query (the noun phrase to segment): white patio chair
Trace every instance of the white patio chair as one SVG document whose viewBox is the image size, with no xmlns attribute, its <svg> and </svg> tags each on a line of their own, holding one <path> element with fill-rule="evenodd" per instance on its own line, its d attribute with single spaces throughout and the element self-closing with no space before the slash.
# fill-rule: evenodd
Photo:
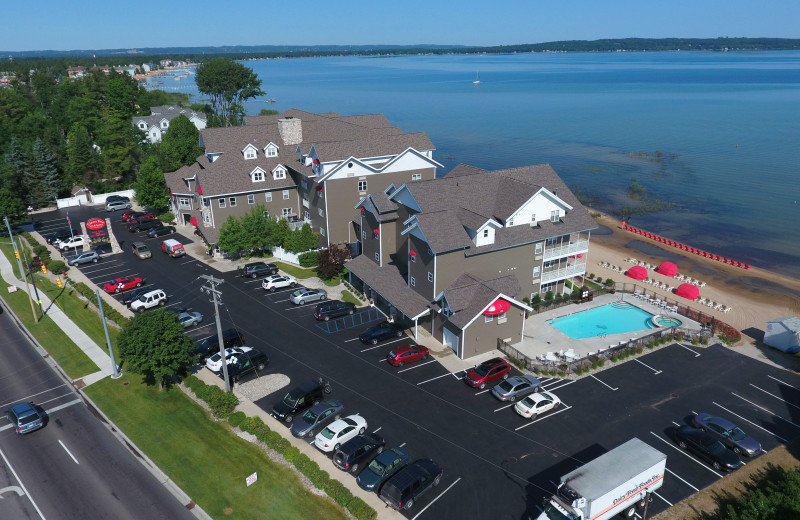
<svg viewBox="0 0 800 520">
<path fill-rule="evenodd" d="M 730 310 L 731 312 L 731 308 L 730 307 L 726 307 L 723 311 L 725 313 L 729 312 Z"/>
</svg>

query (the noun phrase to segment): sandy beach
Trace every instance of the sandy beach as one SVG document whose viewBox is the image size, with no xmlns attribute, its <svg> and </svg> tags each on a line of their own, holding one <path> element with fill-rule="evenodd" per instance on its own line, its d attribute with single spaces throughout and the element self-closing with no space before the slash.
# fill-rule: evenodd
<svg viewBox="0 0 800 520">
<path fill-rule="evenodd" d="M 700 290 L 700 296 L 730 307 L 731 311 L 725 313 L 703 306 L 697 308 L 731 325 L 742 332 L 742 340 L 738 345 L 751 354 L 793 369 L 800 368 L 800 358 L 785 355 L 761 344 L 767 321 L 777 318 L 800 315 L 800 280 L 787 277 L 754 266 L 747 270 L 710 259 L 689 254 L 622 229 L 621 222 L 605 214 L 596 220 L 602 227 L 592 233 L 589 256 L 587 260 L 587 273 L 592 273 L 605 279 L 611 278 L 618 283 L 638 283 L 643 288 L 674 300 L 683 300 L 674 294 L 634 280 L 620 273 L 601 267 L 599 262 L 608 262 L 626 270 L 635 265 L 625 260 L 633 258 L 658 266 L 663 260 L 677 264 L 679 273 L 707 283 Z M 681 282 L 648 269 L 648 276 L 675 287 Z"/>
</svg>

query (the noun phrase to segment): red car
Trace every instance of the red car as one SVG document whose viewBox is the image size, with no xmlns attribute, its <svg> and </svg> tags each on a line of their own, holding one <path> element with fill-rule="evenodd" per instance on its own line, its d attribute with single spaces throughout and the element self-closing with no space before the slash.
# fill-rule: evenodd
<svg viewBox="0 0 800 520">
<path fill-rule="evenodd" d="M 407 344 L 392 349 L 387 355 L 387 361 L 394 366 L 402 366 L 408 363 L 427 359 L 429 355 L 429 349 L 426 347 L 421 345 Z"/>
<path fill-rule="evenodd" d="M 144 279 L 140 277 L 125 277 L 121 278 L 117 278 L 105 284 L 104 289 L 108 294 L 117 293 L 134 288 L 135 287 L 141 287 L 144 283 Z"/>
<path fill-rule="evenodd" d="M 129 223 L 134 224 L 154 220 L 155 216 L 151 213 L 143 213 L 145 214 L 134 215 L 130 218 Z"/>
<path fill-rule="evenodd" d="M 492 358 L 467 371 L 464 381 L 471 386 L 483 389 L 490 383 L 500 379 L 507 379 L 511 371 L 511 367 L 506 361 L 501 358 Z"/>
<path fill-rule="evenodd" d="M 128 209 L 121 214 L 121 219 L 123 222 L 127 222 L 137 214 L 140 213 L 132 209 Z"/>
</svg>

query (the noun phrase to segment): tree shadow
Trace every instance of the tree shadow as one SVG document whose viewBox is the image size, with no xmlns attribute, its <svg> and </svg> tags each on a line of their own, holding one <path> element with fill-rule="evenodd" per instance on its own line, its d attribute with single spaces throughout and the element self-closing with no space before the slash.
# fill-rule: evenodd
<svg viewBox="0 0 800 520">
<path fill-rule="evenodd" d="M 750 476 L 747 481 L 742 481 L 738 487 L 736 495 L 726 490 L 715 490 L 711 491 L 713 499 L 717 506 L 715 511 L 711 513 L 702 511 L 695 511 L 697 520 L 724 520 L 731 517 L 732 512 L 737 511 L 742 509 L 742 500 L 757 491 L 763 491 L 767 488 L 769 483 L 778 483 L 786 478 L 786 470 L 771 463 Z"/>
</svg>

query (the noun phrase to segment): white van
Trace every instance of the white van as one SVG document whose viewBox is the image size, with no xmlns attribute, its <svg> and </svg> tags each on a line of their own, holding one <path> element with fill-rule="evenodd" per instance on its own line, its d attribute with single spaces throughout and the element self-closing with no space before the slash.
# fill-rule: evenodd
<svg viewBox="0 0 800 520">
<path fill-rule="evenodd" d="M 166 294 L 161 289 L 157 289 L 145 293 L 136 300 L 130 304 L 130 309 L 135 312 L 142 312 L 145 310 L 158 306 L 162 306 L 166 305 L 168 298 Z"/>
</svg>

